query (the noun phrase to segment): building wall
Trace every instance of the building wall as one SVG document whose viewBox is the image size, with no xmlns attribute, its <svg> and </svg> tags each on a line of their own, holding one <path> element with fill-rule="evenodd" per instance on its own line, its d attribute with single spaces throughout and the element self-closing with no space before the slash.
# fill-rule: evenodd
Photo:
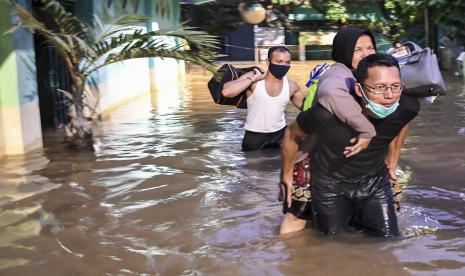
<svg viewBox="0 0 465 276">
<path fill-rule="evenodd" d="M 33 37 L 31 33 L 25 29 L 20 29 L 15 31 L 12 35 L 7 35 L 2 37 L 0 45 L 0 156 L 6 154 L 20 154 L 42 146 L 42 140 L 38 99 L 35 65 L 35 59 Z M 9 7 L 4 2 L 0 2 L 0 33 L 2 34 L 13 26 L 17 19 L 11 16 Z M 30 1 L 24 0 L 17 2 L 30 9 Z"/>
<path fill-rule="evenodd" d="M 118 106 L 125 103 L 130 100 L 150 92 L 150 79 L 148 61 L 145 59 L 135 59 L 111 65 L 99 72 L 99 77 L 101 80 L 99 83 L 100 97 L 99 108 L 99 112 L 106 115 Z"/>
</svg>

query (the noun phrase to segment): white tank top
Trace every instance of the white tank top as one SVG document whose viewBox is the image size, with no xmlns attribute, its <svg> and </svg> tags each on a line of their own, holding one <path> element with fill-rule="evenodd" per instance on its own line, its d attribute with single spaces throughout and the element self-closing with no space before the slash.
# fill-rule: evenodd
<svg viewBox="0 0 465 276">
<path fill-rule="evenodd" d="M 289 101 L 290 96 L 289 93 L 289 85 L 287 77 L 283 77 L 283 86 L 279 95 L 273 97 L 268 94 L 265 87 L 265 80 L 258 81 L 254 91 L 247 99 L 247 114 L 245 126 L 246 130 L 255 132 L 268 133 L 275 132 L 285 127 L 286 126 L 285 115 L 284 111 Z"/>
</svg>

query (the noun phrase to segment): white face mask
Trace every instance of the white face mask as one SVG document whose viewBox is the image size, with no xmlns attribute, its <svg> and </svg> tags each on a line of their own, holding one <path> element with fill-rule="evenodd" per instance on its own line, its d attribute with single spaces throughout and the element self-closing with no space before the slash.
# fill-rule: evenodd
<svg viewBox="0 0 465 276">
<path fill-rule="evenodd" d="M 366 102 L 366 103 L 365 107 L 376 116 L 381 119 L 383 119 L 395 112 L 399 105 L 398 101 L 390 107 L 386 107 L 380 104 L 378 104 L 372 101 L 367 98 L 361 85 L 359 84 L 363 97 Z"/>
</svg>

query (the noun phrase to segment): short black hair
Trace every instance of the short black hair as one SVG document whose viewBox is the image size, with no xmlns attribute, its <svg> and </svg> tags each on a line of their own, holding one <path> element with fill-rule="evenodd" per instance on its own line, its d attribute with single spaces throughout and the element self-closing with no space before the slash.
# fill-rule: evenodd
<svg viewBox="0 0 465 276">
<path fill-rule="evenodd" d="M 291 54 L 290 50 L 284 46 L 274 46 L 270 48 L 269 48 L 267 56 L 268 56 L 268 60 L 272 61 L 271 60 L 273 51 L 274 52 L 289 52 L 287 53 Z"/>
<path fill-rule="evenodd" d="M 395 67 L 399 70 L 400 74 L 400 68 L 397 59 L 388 54 L 376 53 L 368 56 L 364 58 L 360 61 L 354 74 L 357 80 L 357 82 L 362 83 L 368 78 L 368 69 L 376 66 Z"/>
</svg>

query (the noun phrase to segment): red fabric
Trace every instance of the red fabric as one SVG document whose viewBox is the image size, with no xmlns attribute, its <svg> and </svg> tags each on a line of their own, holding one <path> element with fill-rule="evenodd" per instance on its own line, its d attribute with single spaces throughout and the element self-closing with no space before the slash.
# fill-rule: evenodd
<svg viewBox="0 0 465 276">
<path fill-rule="evenodd" d="M 310 169 L 310 165 L 309 158 L 305 158 L 305 159 L 299 162 L 294 165 L 293 174 L 293 185 L 296 186 L 305 187 L 309 187 L 310 185 L 311 178 Z"/>
</svg>

